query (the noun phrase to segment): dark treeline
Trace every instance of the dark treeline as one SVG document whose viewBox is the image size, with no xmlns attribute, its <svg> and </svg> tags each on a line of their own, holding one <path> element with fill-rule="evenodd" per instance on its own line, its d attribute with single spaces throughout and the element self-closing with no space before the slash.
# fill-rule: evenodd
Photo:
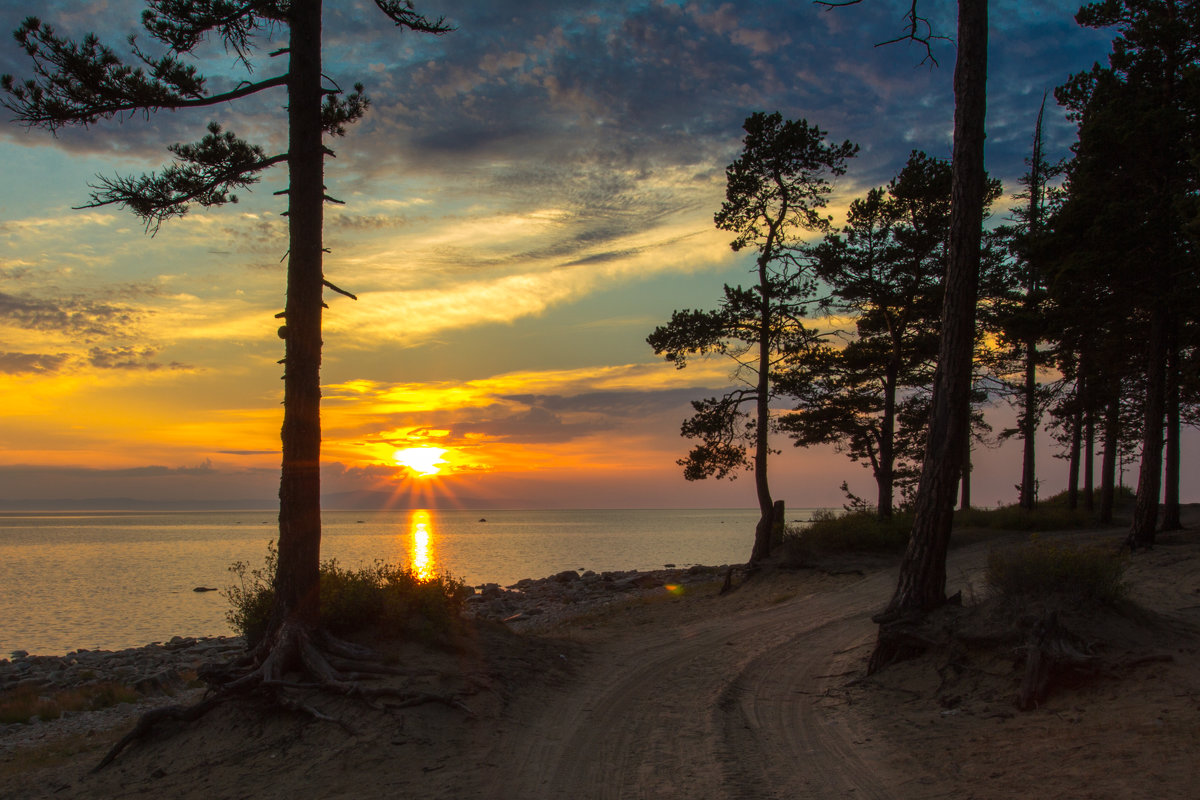
<svg viewBox="0 0 1200 800">
<path fill-rule="evenodd" d="M 1196 248 L 1200 155 L 1197 146 L 1199 8 L 1166 0 L 1111 0 L 1082 7 L 1080 25 L 1116 28 L 1110 63 L 1077 73 L 1053 93 L 1079 131 L 1069 159 L 1053 164 L 1044 152 L 1044 99 L 1031 128 L 1027 169 L 1004 220 L 988 223 L 1002 190 L 998 181 L 987 180 L 977 226 L 982 232 L 978 278 L 969 440 L 990 443 L 1016 437 L 1023 445 L 1022 471 L 1013 477 L 1020 507 L 1034 509 L 1040 481 L 1034 446 L 1043 428 L 1057 441 L 1068 464 L 1068 504 L 1096 510 L 1101 521 L 1112 521 L 1117 469 L 1124 459 L 1139 457 L 1138 499 L 1130 532 L 1130 547 L 1152 544 L 1162 500 L 1164 528 L 1179 527 L 1180 427 L 1199 418 Z M 779 211 L 760 228 L 774 246 L 759 249 L 757 285 L 728 287 L 722 308 L 712 312 L 682 311 L 648 338 L 654 350 L 683 367 L 686 353 L 719 352 L 738 360 L 745 386 L 701 403 L 681 431 L 699 442 L 684 461 L 686 478 L 724 477 L 738 467 L 753 468 L 762 489 L 769 431 L 785 435 L 796 445 L 830 444 L 870 470 L 877 488 L 872 502 L 847 494 L 851 505 L 889 518 L 899 502 L 912 502 L 926 454 L 934 380 L 938 366 L 951 238 L 952 165 L 941 158 L 915 151 L 891 181 L 852 201 L 844 224 Z M 729 193 L 741 192 L 748 162 L 769 177 L 773 162 L 753 138 L 763 114 L 747 119 L 745 151 L 729 171 Z M 991 399 L 1004 399 L 1017 411 L 1016 427 L 991 436 L 980 407 Z M 744 415 L 737 402 L 774 400 L 773 412 Z M 775 124 L 817 131 L 807 120 L 779 123 Z M 845 168 L 831 162 L 824 169 L 832 177 Z M 799 239 L 813 230 L 825 235 L 812 242 Z M 969 475 L 969 459 L 964 452 L 963 483 Z M 749 319 L 760 306 L 776 309 Z M 754 559 L 766 555 L 756 542 Z"/>
</svg>

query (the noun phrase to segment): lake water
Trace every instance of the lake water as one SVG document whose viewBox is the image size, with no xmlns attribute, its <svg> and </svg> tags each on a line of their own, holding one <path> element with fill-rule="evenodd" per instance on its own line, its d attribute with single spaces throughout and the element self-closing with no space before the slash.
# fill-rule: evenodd
<svg viewBox="0 0 1200 800">
<path fill-rule="evenodd" d="M 119 649 L 175 637 L 230 634 L 225 618 L 228 603 L 223 592 L 193 592 L 195 586 L 226 588 L 235 580 L 228 567 L 237 560 L 259 565 L 277 534 L 275 511 L 168 513 L 0 513 L 0 658 L 17 649 L 39 654 L 62 654 L 78 648 Z M 474 586 L 491 581 L 507 586 L 525 577 L 545 577 L 567 569 L 616 570 L 661 568 L 665 565 L 745 563 L 750 553 L 757 510 L 694 510 L 482 511 L 324 511 L 322 558 L 336 558 L 345 567 L 369 565 L 380 559 L 451 574 Z M 801 509 L 788 511 L 789 524 L 809 519 L 812 511 Z"/>
</svg>

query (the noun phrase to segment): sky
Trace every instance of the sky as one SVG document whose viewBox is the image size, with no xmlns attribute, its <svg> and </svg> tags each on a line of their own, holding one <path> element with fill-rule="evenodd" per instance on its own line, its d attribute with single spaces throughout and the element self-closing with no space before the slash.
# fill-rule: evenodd
<svg viewBox="0 0 1200 800">
<path fill-rule="evenodd" d="M 894 176 L 914 148 L 947 158 L 951 148 L 953 41 L 934 41 L 935 66 L 911 43 L 874 46 L 901 33 L 908 2 L 880 0 L 831 11 L 803 1 L 675 2 L 664 0 L 419 0 L 417 9 L 456 26 L 442 38 L 393 29 L 370 1 L 325 3 L 325 69 L 337 86 L 363 82 L 373 103 L 366 117 L 337 140 L 325 171 L 330 194 L 346 203 L 326 207 L 326 277 L 359 299 L 329 293 L 323 367 L 323 493 L 385 492 L 401 506 L 530 507 L 745 507 L 755 505 L 752 480 L 686 482 L 676 461 L 689 447 L 678 431 L 694 400 L 724 392 L 732 364 L 696 361 L 682 371 L 655 357 L 645 338 L 676 309 L 714 307 L 724 285 L 748 282 L 750 261 L 711 222 L 725 195 L 724 167 L 740 152 L 743 120 L 754 111 L 778 111 L 861 145 L 830 206 L 837 222 L 851 199 Z M 286 236 L 280 167 L 231 206 L 194 210 L 150 236 L 132 214 L 112 207 L 79 210 L 96 175 L 134 175 L 162 168 L 170 144 L 198 140 L 211 119 L 276 153 L 285 149 L 281 89 L 233 106 L 138 116 L 57 134 L 6 123 L 0 129 L 0 321 L 0 506 L 118 498 L 197 505 L 272 505 L 278 488 L 282 342 L 275 335 L 283 302 Z M 1043 94 L 1106 55 L 1111 34 L 1076 27 L 1072 2 L 991 2 L 987 169 L 1013 193 Z M 870 474 L 831 448 L 799 450 L 783 439 L 771 468 L 773 493 L 793 507 L 839 506 L 841 481 L 869 496 Z M 37 13 L 63 35 L 95 34 L 124 53 L 143 6 L 134 0 L 46 1 Z M 980 506 L 1012 501 L 1020 467 L 1017 446 L 977 451 L 974 497 Z M 246 77 L 217 40 L 198 48 L 194 62 L 218 90 Z M 443 450 L 436 478 L 396 462 L 395 453 L 415 446 Z M 279 32 L 252 53 L 256 80 L 279 72 Z M 1056 107 L 1049 112 L 1048 150 L 1066 156 L 1074 131 Z M 935 34 L 953 35 L 954 5 L 944 0 L 922 0 Z M 29 77 L 31 63 L 10 38 L 0 43 L 0 72 Z M 1042 493 L 1062 488 L 1066 469 L 1045 445 Z M 15 30 L 31 6 L 1 0 L 0 29 Z M 1000 404 L 988 412 L 1001 427 L 1013 414 Z"/>
</svg>

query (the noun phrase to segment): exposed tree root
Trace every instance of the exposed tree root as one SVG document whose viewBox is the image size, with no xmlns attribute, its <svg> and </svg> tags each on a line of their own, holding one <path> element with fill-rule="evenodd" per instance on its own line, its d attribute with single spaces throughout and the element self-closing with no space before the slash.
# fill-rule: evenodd
<svg viewBox="0 0 1200 800">
<path fill-rule="evenodd" d="M 401 687 L 365 687 L 360 682 L 388 675 L 407 675 L 403 670 L 380 663 L 376 654 L 368 648 L 340 640 L 319 629 L 312 629 L 293 620 L 288 620 L 250 652 L 230 663 L 206 665 L 200 675 L 210 687 L 204 698 L 195 704 L 167 706 L 151 710 L 142 715 L 133 729 L 118 741 L 93 769 L 93 773 L 102 770 L 132 743 L 148 736 L 155 727 L 165 721 L 194 722 L 223 703 L 255 695 L 285 710 L 302 713 L 316 720 L 337 724 L 353 736 L 356 732 L 348 723 L 315 708 L 299 694 L 324 693 L 357 698 L 373 708 L 381 710 L 407 708 L 428 703 L 440 703 L 474 716 L 473 712 L 456 698 L 432 693 L 411 691 Z"/>
<path fill-rule="evenodd" d="M 1022 710 L 1028 710 L 1036 707 L 1045 700 L 1052 683 L 1071 675 L 1094 675 L 1099 671 L 1100 660 L 1063 627 L 1059 623 L 1057 613 L 1052 611 L 1036 621 L 1031 630 L 1026 650 L 1026 666 L 1016 704 Z"/>
<path fill-rule="evenodd" d="M 879 624 L 876 644 L 868 663 L 867 674 L 872 675 L 889 666 L 918 657 L 931 648 L 937 646 L 938 641 L 930 636 L 923 626 L 926 617 L 919 613 L 902 613 L 895 611 L 885 611 L 872 617 L 873 621 Z"/>
</svg>

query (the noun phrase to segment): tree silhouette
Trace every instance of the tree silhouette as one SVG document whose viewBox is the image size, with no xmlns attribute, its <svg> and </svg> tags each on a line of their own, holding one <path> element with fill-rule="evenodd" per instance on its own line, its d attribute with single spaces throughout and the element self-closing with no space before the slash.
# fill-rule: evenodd
<svg viewBox="0 0 1200 800">
<path fill-rule="evenodd" d="M 921 433 L 927 424 L 928 396 L 937 349 L 950 217 L 951 168 L 947 162 L 914 150 L 900 173 L 887 186 L 876 188 L 851 203 L 845 226 L 810 249 L 817 275 L 830 292 L 821 302 L 826 311 L 855 317 L 855 330 L 843 348 L 811 352 L 821 363 L 800 364 L 784 378 L 801 378 L 786 388 L 801 401 L 795 413 L 787 415 L 780 423 L 800 446 L 825 442 L 840 445 L 853 459 L 869 466 L 877 486 L 876 511 L 881 518 L 891 518 L 895 486 L 914 482 L 922 457 Z"/>
<path fill-rule="evenodd" d="M 800 321 L 813 290 L 812 279 L 798 258 L 800 232 L 828 230 L 830 219 L 821 213 L 832 190 L 826 175 L 843 175 L 846 161 L 858 151 L 852 143 L 824 144 L 824 132 L 804 121 L 784 121 L 781 115 L 758 112 L 745 119 L 744 151 L 727 169 L 726 200 L 713 219 L 719 229 L 735 233 L 732 250 L 754 249 L 755 285 L 750 288 L 725 286 L 723 304 L 713 311 L 677 310 L 669 323 L 656 329 L 647 340 L 655 352 L 683 369 L 689 355 L 721 354 L 737 362 L 735 378 L 741 385 L 721 397 L 692 402 L 697 413 L 683 424 L 682 435 L 701 441 L 680 463 L 688 480 L 731 477 L 744 467 L 753 469 L 760 514 L 750 561 L 756 563 L 770 555 L 775 508 L 768 483 L 769 432 L 772 425 L 770 403 L 778 394 L 776 370 L 789 355 L 812 344 L 815 333 Z M 753 407 L 752 414 L 741 410 L 745 404 Z"/>
<path fill-rule="evenodd" d="M 957 51 L 954 78 L 955 113 L 952 164 L 952 215 L 941 333 L 925 455 L 915 503 L 914 527 L 902 563 L 897 588 L 885 611 L 875 617 L 882 629 L 868 669 L 873 672 L 909 654 L 900 637 L 892 636 L 889 625 L 918 616 L 945 603 L 946 563 L 956 490 L 965 463 L 972 391 L 972 363 L 977 292 L 981 256 L 982 216 L 987 183 L 984 168 L 984 154 L 988 33 L 988 0 L 958 0 Z M 910 0 L 905 33 L 892 41 L 912 41 L 924 46 L 930 60 L 933 35 L 927 20 L 919 14 L 919 0 Z M 817 5 L 833 7 L 858 5 L 864 0 L 814 0 Z"/>
<path fill-rule="evenodd" d="M 1043 123 L 1045 104 L 1044 97 L 1036 119 L 1031 156 L 1025 160 L 1030 170 L 1019 180 L 1026 188 L 1016 197 L 1026 203 L 1013 209 L 1014 225 L 1002 227 L 999 233 L 1009 256 L 996 280 L 989 281 L 986 326 L 996 333 L 999 346 L 990 353 L 989 363 L 1002 391 L 1018 409 L 1017 428 L 1002 433 L 1002 438 L 1016 435 L 1022 442 L 1022 464 L 1019 488 L 1019 507 L 1030 511 L 1035 507 L 1037 478 L 1035 442 L 1048 392 L 1038 381 L 1038 370 L 1049 363 L 1047 355 L 1038 349 L 1046 334 L 1045 292 L 1046 271 L 1042 243 L 1051 195 L 1049 182 L 1059 171 L 1047 162 L 1044 153 Z"/>
<path fill-rule="evenodd" d="M 286 90 L 288 151 L 273 155 L 212 123 L 199 143 L 170 145 L 175 160 L 160 172 L 136 177 L 100 178 L 87 206 L 123 205 L 144 220 L 149 232 L 194 206 L 214 206 L 236 201 L 235 191 L 254 184 L 267 167 L 288 164 L 287 211 L 289 232 L 286 302 L 279 334 L 285 343 L 284 408 L 277 572 L 274 577 L 274 606 L 266 635 L 253 647 L 238 671 L 227 674 L 219 700 L 250 687 L 268 687 L 284 703 L 283 672 L 300 665 L 322 685 L 344 692 L 350 684 L 328 656 L 364 658 L 367 652 L 335 640 L 321 629 L 318 612 L 321 533 L 320 508 L 320 373 L 323 288 L 342 291 L 323 277 L 322 205 L 330 200 L 323 183 L 324 159 L 334 153 L 324 143 L 325 136 L 340 136 L 369 106 L 360 84 L 347 94 L 331 83 L 322 70 L 322 4 L 320 0 L 149 0 L 141 18 L 145 29 L 164 49 L 163 55 L 150 55 L 131 37 L 132 65 L 91 34 L 78 41 L 58 36 L 52 27 L 31 16 L 13 34 L 33 61 L 34 78 L 23 81 L 3 76 L 4 104 L 24 124 L 54 132 L 66 126 L 87 127 L 103 119 L 153 115 L 156 111 L 213 107 L 278 88 Z M 183 59 L 211 38 L 218 39 L 246 71 L 248 78 L 227 91 L 211 93 L 204 77 Z M 287 69 L 270 77 L 253 79 L 251 53 L 257 39 L 286 28 L 289 42 L 270 56 L 287 56 Z M 442 19 L 430 20 L 415 11 L 410 0 L 374 0 L 379 10 L 399 28 L 438 34 L 450 30 Z M 125 739 L 106 757 L 105 764 L 127 743 Z"/>
<path fill-rule="evenodd" d="M 1174 441 L 1172 460 L 1178 460 L 1179 412 L 1179 370 L 1189 326 L 1184 324 L 1200 293 L 1196 277 L 1195 247 L 1187 231 L 1196 215 L 1200 176 L 1195 157 L 1200 143 L 1194 122 L 1198 112 L 1196 63 L 1200 56 L 1200 7 L 1174 0 L 1106 0 L 1081 7 L 1076 21 L 1088 27 L 1118 27 L 1106 69 L 1099 66 L 1073 76 L 1055 94 L 1079 125 L 1079 137 L 1068 172 L 1068 192 L 1060 227 L 1082 231 L 1081 239 L 1120 303 L 1110 310 L 1138 321 L 1135 339 L 1144 343 L 1139 374 L 1142 443 L 1137 496 L 1128 539 L 1131 548 L 1154 544 L 1162 481 L 1165 419 L 1171 421 L 1166 435 Z M 1178 481 L 1178 470 L 1168 469 L 1169 479 Z"/>
</svg>

